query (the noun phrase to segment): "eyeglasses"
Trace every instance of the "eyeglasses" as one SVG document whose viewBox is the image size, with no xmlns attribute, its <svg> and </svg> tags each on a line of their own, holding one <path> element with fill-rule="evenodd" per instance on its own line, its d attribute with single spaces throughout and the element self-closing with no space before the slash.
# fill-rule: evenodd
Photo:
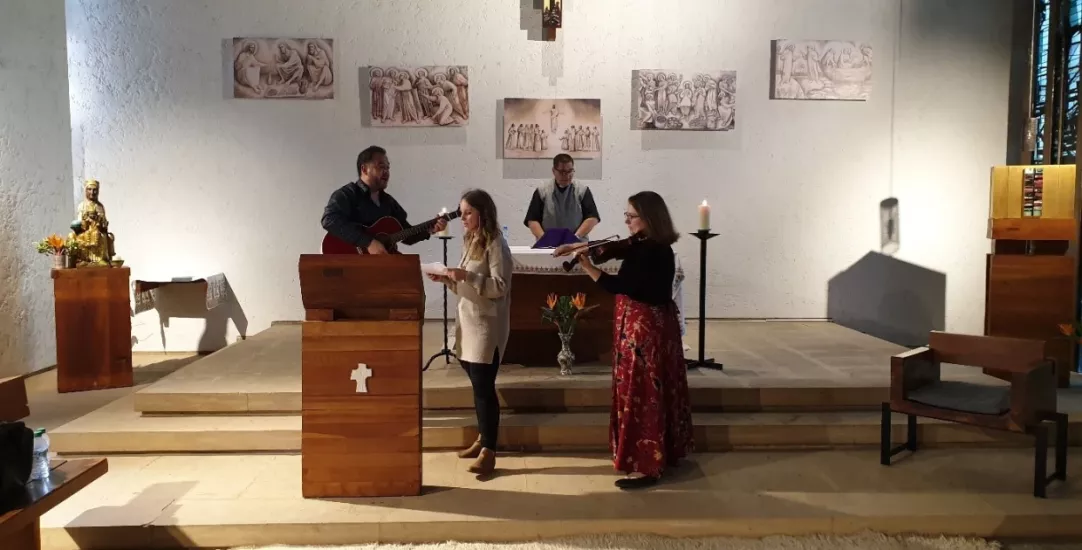
<svg viewBox="0 0 1082 550">
<path fill-rule="evenodd" d="M 558 173 L 559 173 L 563 175 L 570 175 L 572 174 L 576 171 L 572 168 L 567 170 L 553 169 Z"/>
<path fill-rule="evenodd" d="M 629 220 L 640 218 L 639 214 L 634 214 L 625 212 L 624 215 L 625 221 L 631 221 Z"/>
</svg>

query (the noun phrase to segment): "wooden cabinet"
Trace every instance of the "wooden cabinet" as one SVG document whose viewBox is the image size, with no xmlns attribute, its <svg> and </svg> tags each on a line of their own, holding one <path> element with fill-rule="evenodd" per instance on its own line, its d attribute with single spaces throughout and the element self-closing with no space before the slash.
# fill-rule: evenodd
<svg viewBox="0 0 1082 550">
<path fill-rule="evenodd" d="M 1079 229 L 1074 215 L 1075 203 L 1076 170 L 1074 165 L 1047 166 L 997 166 L 992 169 L 988 238 L 994 242 L 986 263 L 985 335 L 1048 340 L 1050 352 L 1057 362 L 1056 371 L 1058 385 L 1066 387 L 1077 360 L 1074 343 L 1062 337 L 1057 326 L 1075 320 L 1078 303 L 1077 253 L 1072 245 L 1077 239 Z"/>
<path fill-rule="evenodd" d="M 74 269 L 55 269 L 51 272 L 54 284 L 57 358 L 57 377 L 58 391 L 62 393 L 133 386 L 131 339 L 131 314 L 129 292 L 130 269 L 126 268 L 86 267 Z"/>
</svg>

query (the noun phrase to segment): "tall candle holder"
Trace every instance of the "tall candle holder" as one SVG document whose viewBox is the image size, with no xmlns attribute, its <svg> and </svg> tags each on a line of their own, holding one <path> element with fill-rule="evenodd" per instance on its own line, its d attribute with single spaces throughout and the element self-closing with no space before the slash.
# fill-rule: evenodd
<svg viewBox="0 0 1082 550">
<path fill-rule="evenodd" d="M 427 371 L 430 365 L 437 357 L 445 356 L 445 364 L 450 364 L 451 358 L 458 359 L 454 352 L 448 348 L 448 341 L 449 337 L 448 328 L 448 291 L 446 285 L 441 285 L 443 288 L 443 348 L 438 352 L 430 357 L 422 369 L 422 371 Z M 453 237 L 449 235 L 439 235 L 437 236 L 442 242 L 443 263 L 447 266 L 448 256 L 448 241 Z"/>
<path fill-rule="evenodd" d="M 707 241 L 719 234 L 712 233 L 706 228 L 691 234 L 700 240 L 700 267 L 699 290 L 699 323 L 698 346 L 698 359 L 686 359 L 688 369 L 702 367 L 723 370 L 723 365 L 712 358 L 705 358 L 705 335 L 706 331 L 705 322 L 706 280 L 707 250 Z"/>
</svg>

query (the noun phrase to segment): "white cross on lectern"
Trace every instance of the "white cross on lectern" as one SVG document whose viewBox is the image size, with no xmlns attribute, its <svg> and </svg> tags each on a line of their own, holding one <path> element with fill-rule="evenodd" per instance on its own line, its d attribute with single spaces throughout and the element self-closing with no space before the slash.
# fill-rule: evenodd
<svg viewBox="0 0 1082 550">
<path fill-rule="evenodd" d="M 365 364 L 359 362 L 357 368 L 352 371 L 350 379 L 356 382 L 356 393 L 368 393 L 367 384 L 367 379 L 371 377 L 373 374 L 372 370 Z"/>
</svg>

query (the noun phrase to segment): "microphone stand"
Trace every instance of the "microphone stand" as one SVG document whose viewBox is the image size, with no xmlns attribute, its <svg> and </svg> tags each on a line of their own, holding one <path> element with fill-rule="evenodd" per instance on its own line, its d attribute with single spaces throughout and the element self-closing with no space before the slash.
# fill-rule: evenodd
<svg viewBox="0 0 1082 550">
<path fill-rule="evenodd" d="M 430 365 L 437 357 L 445 356 L 445 364 L 450 364 L 451 358 L 459 359 L 448 347 L 448 291 L 446 285 L 441 285 L 443 293 L 443 349 L 431 356 L 423 367 L 422 371 L 427 371 Z M 443 262 L 446 266 L 448 259 L 448 242 L 452 237 L 449 235 L 442 235 L 437 237 L 442 241 Z"/>
</svg>

